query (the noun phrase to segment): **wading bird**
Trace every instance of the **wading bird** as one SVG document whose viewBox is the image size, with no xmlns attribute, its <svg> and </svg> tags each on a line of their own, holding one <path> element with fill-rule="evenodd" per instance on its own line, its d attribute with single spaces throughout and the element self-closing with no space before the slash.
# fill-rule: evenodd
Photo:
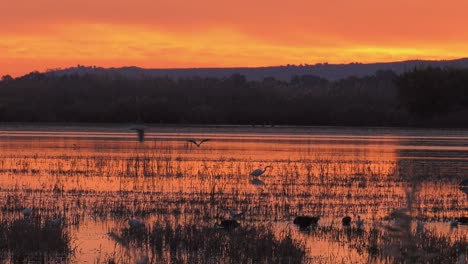
<svg viewBox="0 0 468 264">
<path fill-rule="evenodd" d="M 239 222 L 238 222 L 235 220 L 221 220 L 221 222 L 220 223 L 216 223 L 216 226 L 220 227 L 226 230 L 232 230 L 240 226 Z"/>
<path fill-rule="evenodd" d="M 351 224 L 351 218 L 350 216 L 346 216 L 342 218 L 342 225 L 346 227 L 349 227 Z"/>
<path fill-rule="evenodd" d="M 198 142 L 196 140 L 192 139 L 187 139 L 187 142 L 195 144 L 198 147 L 200 147 L 202 143 L 203 144 L 205 142 L 210 141 L 210 139 L 203 139 Z"/>
<path fill-rule="evenodd" d="M 26 209 L 22 210 L 23 215 L 25 218 L 29 218 L 32 213 L 32 209 L 30 208 L 24 208 Z"/>
<path fill-rule="evenodd" d="M 143 126 L 134 126 L 129 129 L 132 130 L 136 131 L 138 138 L 139 142 L 142 143 L 144 142 L 145 130 L 146 128 Z"/>
<path fill-rule="evenodd" d="M 127 224 L 128 222 L 129 227 L 132 229 L 143 229 L 145 226 L 144 222 L 143 222 L 140 220 L 132 218 L 133 219 L 128 219 Z"/>
<path fill-rule="evenodd" d="M 273 169 L 273 167 L 269 165 L 267 166 L 262 170 L 263 169 L 257 169 L 253 171 L 252 171 L 250 175 L 256 177 L 260 176 L 265 173 L 268 168 Z"/>
<path fill-rule="evenodd" d="M 293 224 L 297 225 L 302 230 L 306 229 L 311 226 L 315 226 L 317 225 L 320 218 L 320 217 L 302 216 L 298 216 L 293 220 Z"/>
</svg>

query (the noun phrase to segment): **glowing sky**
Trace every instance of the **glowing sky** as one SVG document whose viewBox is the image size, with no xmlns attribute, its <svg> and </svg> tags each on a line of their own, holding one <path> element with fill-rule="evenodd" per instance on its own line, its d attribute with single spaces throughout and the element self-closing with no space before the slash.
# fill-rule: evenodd
<svg viewBox="0 0 468 264">
<path fill-rule="evenodd" d="M 468 0 L 324 0 L 320 1 L 304 0 L 105 0 L 0 0 L 0 74 L 20 75 L 31 71 L 73 66 L 78 64 L 111 67 L 128 66 L 132 65 L 149 68 L 259 66 L 327 62 L 331 63 L 393 61 L 409 59 L 450 59 L 468 56 Z"/>
</svg>

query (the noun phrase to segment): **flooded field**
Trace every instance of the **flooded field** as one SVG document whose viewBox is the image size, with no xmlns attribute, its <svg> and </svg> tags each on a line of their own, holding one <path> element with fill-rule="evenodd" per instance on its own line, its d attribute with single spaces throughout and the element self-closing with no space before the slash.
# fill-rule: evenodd
<svg viewBox="0 0 468 264">
<path fill-rule="evenodd" d="M 123 126 L 95 127 L 56 127 L 9 126 L 0 128 L 0 258 L 6 262 L 113 263 L 334 263 L 465 263 L 468 252 L 468 229 L 465 221 L 468 216 L 468 189 L 459 184 L 468 176 L 468 130 L 434 130 L 270 127 L 150 127 L 146 129 L 144 142 L 139 142 L 136 133 Z M 299 227 L 292 222 L 298 216 L 320 217 L 317 223 Z M 198 146 L 189 140 L 210 139 Z M 262 175 L 251 175 L 255 169 L 261 169 Z M 344 216 L 352 217 L 349 226 Z"/>
</svg>

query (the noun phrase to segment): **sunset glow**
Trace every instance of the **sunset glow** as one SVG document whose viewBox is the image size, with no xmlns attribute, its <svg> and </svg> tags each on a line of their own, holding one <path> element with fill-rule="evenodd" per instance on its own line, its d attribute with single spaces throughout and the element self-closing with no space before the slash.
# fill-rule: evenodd
<svg viewBox="0 0 468 264">
<path fill-rule="evenodd" d="M 464 13 L 468 8 L 468 2 L 462 0 L 442 1 L 406 1 L 400 0 L 384 2 L 366 0 L 356 1 L 333 0 L 325 2 L 299 0 L 287 1 L 216 1 L 212 0 L 190 1 L 172 0 L 104 1 L 60 1 L 54 0 L 34 1 L 18 0 L 14 1 L 0 0 L 5 11 L 0 18 L 0 74 L 22 75 L 31 71 L 73 66 L 79 64 L 109 67 L 134 66 L 153 68 L 219 67 L 258 66 L 328 62 L 332 63 L 396 61 L 410 59 L 449 59 L 466 57 L 468 53 L 468 33 L 465 26 L 468 22 L 468 18 Z"/>
</svg>

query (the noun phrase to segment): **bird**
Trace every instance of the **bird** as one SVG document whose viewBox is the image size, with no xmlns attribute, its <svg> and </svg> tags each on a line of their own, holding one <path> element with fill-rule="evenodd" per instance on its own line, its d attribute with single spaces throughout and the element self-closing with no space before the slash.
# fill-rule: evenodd
<svg viewBox="0 0 468 264">
<path fill-rule="evenodd" d="M 342 218 L 342 225 L 346 227 L 349 227 L 351 224 L 351 218 L 350 216 L 346 216 Z"/>
<path fill-rule="evenodd" d="M 253 171 L 252 171 L 250 175 L 256 177 L 260 176 L 265 173 L 268 168 L 272 169 L 274 168 L 270 165 L 266 166 L 263 170 L 261 169 L 257 169 Z"/>
<path fill-rule="evenodd" d="M 319 216 L 315 217 L 311 216 L 298 216 L 293 220 L 293 224 L 297 225 L 302 230 L 306 229 L 311 226 L 315 226 L 317 225 L 320 218 Z"/>
<path fill-rule="evenodd" d="M 195 144 L 198 147 L 200 147 L 202 143 L 209 141 L 211 140 L 209 139 L 203 139 L 198 142 L 196 140 L 192 139 L 187 139 L 187 142 Z"/>
<path fill-rule="evenodd" d="M 360 216 L 357 216 L 356 225 L 357 229 L 362 229 L 362 228 L 364 224 L 364 220 L 362 220 Z"/>
<path fill-rule="evenodd" d="M 129 218 L 127 222 L 129 226 L 132 229 L 141 229 L 145 227 L 145 223 L 140 220 L 133 218 L 130 219 Z"/>
<path fill-rule="evenodd" d="M 451 219 L 450 223 L 450 227 L 453 228 L 458 228 L 458 223 L 457 219 L 453 218 L 454 219 Z"/>
<path fill-rule="evenodd" d="M 225 230 L 232 230 L 240 226 L 239 222 L 238 222 L 235 220 L 228 220 L 224 219 L 220 221 L 222 222 L 215 224 L 218 226 L 224 229 Z"/>
<path fill-rule="evenodd" d="M 229 211 L 232 220 L 237 220 L 245 218 L 245 211 L 239 212 L 237 212 L 230 210 Z"/>
<path fill-rule="evenodd" d="M 137 134 L 139 142 L 142 143 L 144 142 L 145 130 L 146 128 L 142 126 L 134 126 L 129 129 L 131 130 L 135 130 Z"/>
<path fill-rule="evenodd" d="M 30 208 L 24 208 L 26 209 L 22 210 L 23 215 L 25 218 L 29 218 L 32 213 L 32 209 Z"/>
<path fill-rule="evenodd" d="M 462 225 L 468 225 L 468 217 L 465 216 L 457 218 L 458 223 Z"/>
</svg>

